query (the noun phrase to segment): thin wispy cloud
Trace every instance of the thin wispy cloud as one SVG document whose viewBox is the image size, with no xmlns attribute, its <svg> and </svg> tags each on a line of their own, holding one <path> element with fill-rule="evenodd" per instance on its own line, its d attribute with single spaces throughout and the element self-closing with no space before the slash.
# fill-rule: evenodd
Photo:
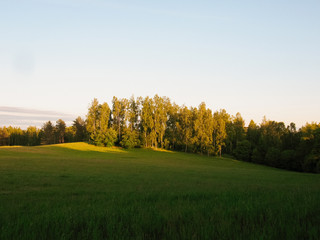
<svg viewBox="0 0 320 240">
<path fill-rule="evenodd" d="M 40 115 L 45 116 L 43 115 L 52 116 L 59 116 L 72 117 L 73 115 L 60 112 L 52 111 L 41 110 L 25 108 L 18 107 L 0 106 L 0 112 L 5 112 L 23 114 Z"/>
<path fill-rule="evenodd" d="M 71 125 L 76 116 L 69 114 L 60 112 L 52 111 L 48 111 L 18 107 L 0 106 L 0 126 L 15 126 L 25 128 L 29 126 L 34 126 L 41 127 L 45 122 L 49 121 L 55 122 L 56 120 L 61 119 L 65 121 L 67 125 Z"/>
</svg>

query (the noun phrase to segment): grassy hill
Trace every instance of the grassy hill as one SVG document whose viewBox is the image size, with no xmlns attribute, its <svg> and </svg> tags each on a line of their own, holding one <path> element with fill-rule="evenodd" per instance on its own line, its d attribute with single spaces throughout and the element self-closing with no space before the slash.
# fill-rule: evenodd
<svg viewBox="0 0 320 240">
<path fill-rule="evenodd" d="M 107 148 L 97 147 L 83 143 L 64 144 L 34 147 L 0 147 L 0 239 L 127 239 L 131 238 L 140 239 L 320 239 L 320 175 L 286 171 L 238 161 L 228 158 L 216 158 L 197 155 L 147 149 L 124 150 L 119 148 Z"/>
</svg>

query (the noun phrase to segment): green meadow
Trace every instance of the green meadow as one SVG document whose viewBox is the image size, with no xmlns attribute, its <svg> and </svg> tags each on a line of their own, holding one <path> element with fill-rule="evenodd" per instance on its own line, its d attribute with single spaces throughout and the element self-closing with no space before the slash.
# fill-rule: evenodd
<svg viewBox="0 0 320 240">
<path fill-rule="evenodd" d="M 83 143 L 64 144 L 32 147 L 0 147 L 0 239 L 320 239 L 320 175 L 286 171 L 227 158 L 212 157 L 160 150 L 144 149 L 125 150 L 120 148 L 110 148 L 98 147 Z"/>
</svg>

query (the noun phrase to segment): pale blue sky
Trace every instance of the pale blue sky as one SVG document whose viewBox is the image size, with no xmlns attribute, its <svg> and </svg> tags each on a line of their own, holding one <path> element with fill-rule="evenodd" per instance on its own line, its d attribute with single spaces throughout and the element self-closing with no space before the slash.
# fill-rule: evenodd
<svg viewBox="0 0 320 240">
<path fill-rule="evenodd" d="M 149 96 L 156 94 L 167 96 L 179 105 L 196 106 L 203 101 L 214 111 L 223 108 L 233 115 L 240 112 L 248 124 L 251 118 L 259 123 L 264 115 L 270 120 L 283 121 L 288 124 L 293 120 L 299 127 L 306 122 L 320 121 L 320 1 L 284 1 L 278 0 L 254 1 L 158 1 L 46 0 L 23 1 L 7 0 L 0 0 L 0 107 L 15 107 L 43 111 L 61 112 L 73 117 L 78 115 L 85 116 L 89 103 L 95 97 L 110 104 L 112 97 Z M 0 114 L 0 125 L 7 125 L 11 115 L 3 110 Z M 25 121 L 22 125 L 30 123 Z"/>
</svg>

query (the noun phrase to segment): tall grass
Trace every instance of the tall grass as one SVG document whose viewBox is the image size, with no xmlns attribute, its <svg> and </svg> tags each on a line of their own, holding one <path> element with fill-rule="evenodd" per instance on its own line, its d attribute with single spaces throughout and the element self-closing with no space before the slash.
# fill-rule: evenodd
<svg viewBox="0 0 320 240">
<path fill-rule="evenodd" d="M 0 148 L 0 239 L 186 239 L 320 239 L 320 175 L 293 172 L 280 170 L 238 161 L 227 158 L 216 158 L 168 151 L 164 152 L 145 149 L 124 150 L 117 148 L 101 148 L 82 143 L 34 147 L 13 147 Z"/>
</svg>

